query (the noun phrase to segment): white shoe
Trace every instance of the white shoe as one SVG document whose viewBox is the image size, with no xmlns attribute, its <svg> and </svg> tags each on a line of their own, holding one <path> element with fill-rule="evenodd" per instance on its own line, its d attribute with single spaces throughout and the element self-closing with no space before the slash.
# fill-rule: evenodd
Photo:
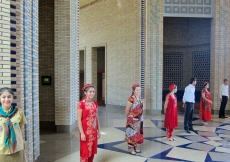
<svg viewBox="0 0 230 162">
<path fill-rule="evenodd" d="M 207 122 L 203 122 L 202 120 L 202 124 L 207 126 L 209 124 Z"/>
</svg>

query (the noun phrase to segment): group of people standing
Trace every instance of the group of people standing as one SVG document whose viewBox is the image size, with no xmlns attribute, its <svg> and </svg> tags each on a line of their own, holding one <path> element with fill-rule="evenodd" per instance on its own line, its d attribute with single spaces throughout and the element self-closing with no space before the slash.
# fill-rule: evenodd
<svg viewBox="0 0 230 162">
<path fill-rule="evenodd" d="M 22 110 L 17 108 L 13 103 L 14 93 L 10 88 L 5 87 L 0 89 L 0 161 L 16 162 L 26 162 L 27 160 L 24 150 L 24 143 L 22 135 L 22 129 L 24 124 L 26 124 L 26 119 Z M 100 127 L 98 117 L 98 106 L 97 102 L 93 100 L 95 93 L 95 87 L 91 84 L 86 84 L 82 89 L 84 93 L 84 97 L 78 104 L 77 110 L 78 114 L 78 125 L 80 133 L 80 162 L 93 162 L 94 156 L 97 152 L 97 144 L 100 137 Z M 138 145 L 144 143 L 143 128 L 143 123 L 144 119 L 143 114 L 143 103 L 141 97 L 141 89 L 140 84 L 136 83 L 132 85 L 132 93 L 128 99 L 125 111 L 127 118 L 125 133 L 125 140 L 128 145 L 128 150 L 133 156 L 141 152 Z M 169 92 L 166 96 L 164 107 L 165 117 L 164 126 L 166 129 L 166 134 L 169 141 L 177 140 L 173 136 L 173 131 L 178 125 L 177 99 L 175 94 L 177 91 L 177 87 L 174 83 L 169 86 Z M 184 115 L 184 131 L 187 133 L 192 133 L 189 131 L 194 131 L 192 122 L 195 100 L 195 87 L 197 82 L 196 78 L 191 78 L 190 83 L 185 89 L 183 99 L 183 106 L 185 110 Z M 208 121 L 212 120 L 211 110 L 212 112 L 212 101 L 210 93 L 208 89 L 209 87 L 209 83 L 204 81 L 202 92 L 201 90 L 200 109 L 199 117 L 202 121 L 203 125 L 208 125 Z M 227 118 L 225 115 L 225 109 L 229 96 L 228 80 L 224 78 L 224 83 L 220 87 L 220 100 L 221 102 L 219 114 L 219 119 Z"/>
<path fill-rule="evenodd" d="M 80 156 L 81 162 L 93 162 L 94 156 L 97 152 L 97 143 L 100 136 L 100 128 L 98 118 L 98 105 L 96 101 L 92 101 L 95 94 L 95 87 L 91 84 L 86 84 L 82 89 L 85 95 L 82 100 L 78 104 L 77 110 L 78 112 L 78 123 L 80 134 Z M 132 85 L 132 93 L 128 99 L 127 104 L 125 109 L 125 113 L 127 118 L 125 132 L 125 141 L 127 142 L 129 154 L 135 155 L 141 151 L 138 146 L 144 142 L 143 129 L 143 123 L 144 119 L 143 114 L 143 102 L 141 98 L 141 89 L 140 84 L 136 83 Z M 166 135 L 169 141 L 173 141 L 177 139 L 173 137 L 174 130 L 178 125 L 178 119 L 177 98 L 175 94 L 177 91 L 177 85 L 171 84 L 169 87 L 169 92 L 166 96 L 164 107 L 165 118 L 164 122 L 164 126 L 166 129 Z M 192 122 L 193 120 L 193 115 L 195 100 L 195 87 L 197 82 L 197 78 L 191 78 L 190 83 L 185 89 L 182 101 L 183 101 L 184 113 L 184 131 L 187 133 L 192 133 L 189 131 L 194 131 Z M 212 102 L 211 95 L 209 91 L 209 83 L 204 81 L 200 101 L 200 111 L 199 118 L 202 122 L 203 125 L 208 125 L 208 121 L 212 120 Z M 220 88 L 220 99 L 221 103 L 219 115 L 219 118 L 227 118 L 225 115 L 225 107 L 227 103 L 229 95 L 228 86 L 228 80 L 224 78 L 224 84 Z"/>
</svg>

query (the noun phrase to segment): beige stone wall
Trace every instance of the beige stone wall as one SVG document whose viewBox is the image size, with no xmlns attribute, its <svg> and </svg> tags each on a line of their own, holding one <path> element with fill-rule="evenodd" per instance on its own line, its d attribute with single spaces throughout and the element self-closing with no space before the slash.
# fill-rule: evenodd
<svg viewBox="0 0 230 162">
<path fill-rule="evenodd" d="M 54 0 L 40 0 L 39 3 L 39 18 L 40 16 L 39 23 L 39 98 L 40 112 L 39 110 L 40 121 L 54 121 L 55 119 L 55 110 L 54 97 L 55 99 L 54 92 Z M 43 76 L 51 76 L 51 85 L 42 85 L 41 82 L 41 77 Z"/>
<path fill-rule="evenodd" d="M 80 13 L 80 49 L 85 49 L 86 56 L 85 57 L 85 82 L 90 83 L 97 84 L 96 78 L 97 66 L 95 57 L 96 53 L 94 47 L 105 46 L 105 58 L 106 92 L 106 104 L 119 105 L 126 105 L 127 99 L 131 93 L 131 87 L 134 82 L 140 82 L 140 8 L 140 0 L 126 0 L 124 1 L 110 0 L 108 1 L 96 1 L 98 2 L 87 6 L 81 6 Z"/>
<path fill-rule="evenodd" d="M 11 87 L 11 61 L 10 63 L 11 58 L 10 49 L 11 49 L 10 42 L 11 41 L 10 36 L 10 1 L 3 0 L 0 4 L 0 45 L 0 88 L 5 87 Z"/>
</svg>

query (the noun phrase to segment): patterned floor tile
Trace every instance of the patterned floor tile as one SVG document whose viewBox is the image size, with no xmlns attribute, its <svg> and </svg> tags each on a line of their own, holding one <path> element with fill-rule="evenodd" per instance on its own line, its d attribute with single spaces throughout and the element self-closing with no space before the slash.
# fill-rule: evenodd
<svg viewBox="0 0 230 162">
<path fill-rule="evenodd" d="M 167 155 L 167 157 L 177 158 L 178 159 L 192 161 L 201 162 L 205 161 L 207 154 L 207 152 L 195 150 L 182 148 L 174 147 Z"/>
</svg>

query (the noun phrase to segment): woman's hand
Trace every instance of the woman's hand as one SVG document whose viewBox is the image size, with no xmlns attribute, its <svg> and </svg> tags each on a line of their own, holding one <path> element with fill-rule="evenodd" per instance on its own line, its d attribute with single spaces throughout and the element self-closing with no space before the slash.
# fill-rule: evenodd
<svg viewBox="0 0 230 162">
<path fill-rule="evenodd" d="M 81 133 L 81 139 L 82 141 L 86 141 L 86 137 L 84 133 Z"/>
<path fill-rule="evenodd" d="M 100 131 L 98 131 L 97 136 L 98 139 L 100 139 Z"/>
</svg>

